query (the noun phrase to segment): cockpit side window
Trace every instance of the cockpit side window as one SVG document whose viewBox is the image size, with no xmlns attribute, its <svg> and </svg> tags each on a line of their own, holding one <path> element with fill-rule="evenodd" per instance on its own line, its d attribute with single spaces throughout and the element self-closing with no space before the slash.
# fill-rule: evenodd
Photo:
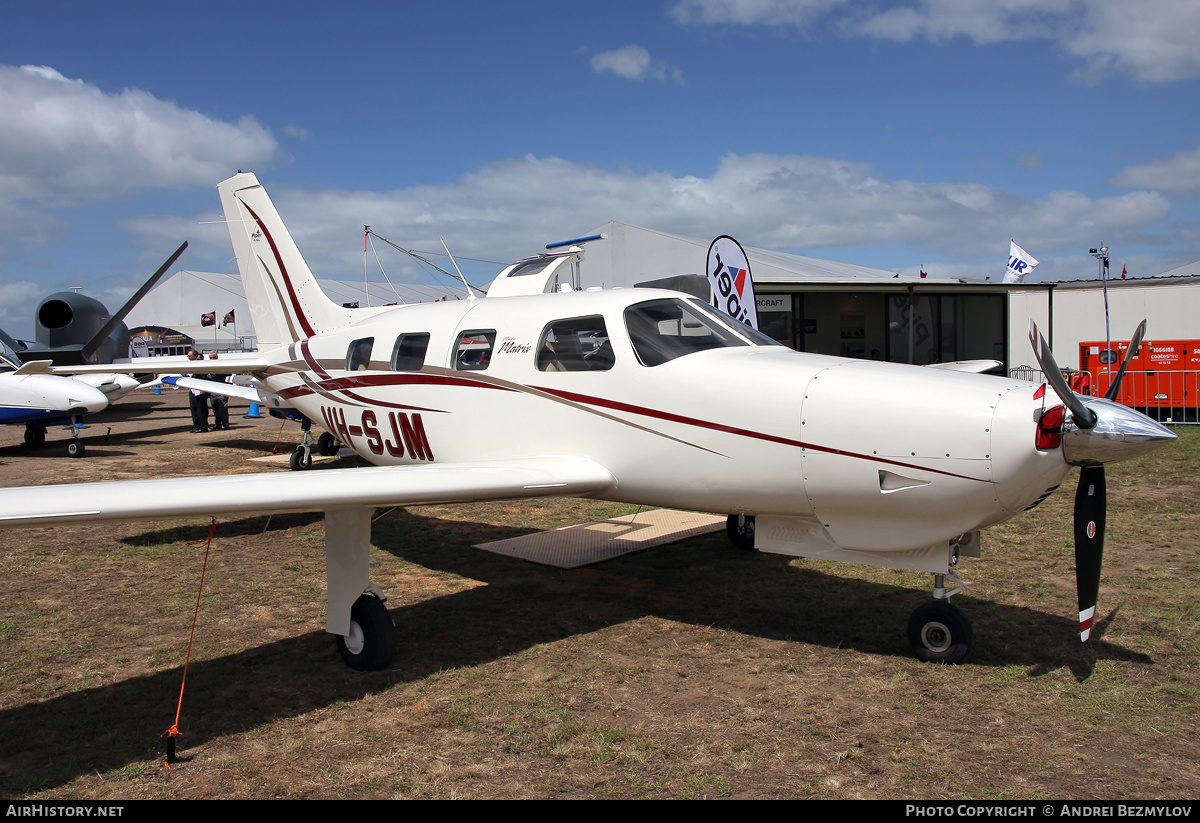
<svg viewBox="0 0 1200 823">
<path fill-rule="evenodd" d="M 536 365 L 539 371 L 604 371 L 613 368 L 615 359 L 603 317 L 598 315 L 554 321 L 547 325 L 541 336 L 536 358 Z"/>
<path fill-rule="evenodd" d="M 399 335 L 393 349 L 390 364 L 392 371 L 406 371 L 411 372 L 420 371 L 424 364 L 430 338 L 430 333 L 410 333 Z"/>
<path fill-rule="evenodd" d="M 369 369 L 371 355 L 373 348 L 373 337 L 353 341 L 348 347 L 345 367 L 347 371 L 360 371 Z"/>
<path fill-rule="evenodd" d="M 674 298 L 663 298 L 635 304 L 624 311 L 626 325 L 634 348 L 640 362 L 647 366 L 656 366 L 685 355 L 713 348 L 747 346 L 748 343 L 688 301 Z"/>
<path fill-rule="evenodd" d="M 494 329 L 487 330 L 473 330 L 461 332 L 455 349 L 454 362 L 455 370 L 486 370 L 490 364 L 496 333 Z"/>
</svg>

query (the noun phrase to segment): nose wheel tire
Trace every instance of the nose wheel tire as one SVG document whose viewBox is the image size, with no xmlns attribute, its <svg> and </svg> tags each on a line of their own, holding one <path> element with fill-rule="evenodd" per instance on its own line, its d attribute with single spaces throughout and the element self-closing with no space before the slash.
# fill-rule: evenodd
<svg viewBox="0 0 1200 823">
<path fill-rule="evenodd" d="M 301 471 L 310 469 L 312 465 L 312 459 L 310 451 L 305 446 L 301 445 L 296 447 L 289 459 L 289 466 L 292 471 Z"/>
<path fill-rule="evenodd" d="M 395 625 L 384 603 L 372 594 L 364 593 L 355 602 L 351 611 L 350 633 L 336 638 L 336 643 L 343 660 L 351 667 L 357 670 L 375 670 L 384 668 L 392 661 L 395 648 Z"/>
<path fill-rule="evenodd" d="M 66 452 L 69 457 L 74 458 L 82 457 L 85 452 L 84 444 L 80 441 L 72 438 L 66 445 Z"/>
<path fill-rule="evenodd" d="M 924 661 L 956 664 L 962 661 L 968 652 L 973 639 L 971 624 L 964 614 L 946 600 L 935 600 L 922 605 L 913 612 L 908 625 L 908 636 L 916 657 Z"/>
</svg>

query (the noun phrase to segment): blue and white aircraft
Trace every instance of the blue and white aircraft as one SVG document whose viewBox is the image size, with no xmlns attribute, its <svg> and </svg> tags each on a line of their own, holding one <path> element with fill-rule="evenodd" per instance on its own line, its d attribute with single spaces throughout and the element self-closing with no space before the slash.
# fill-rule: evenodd
<svg viewBox="0 0 1200 823">
<path fill-rule="evenodd" d="M 72 436 L 67 445 L 67 455 L 80 458 L 84 453 L 84 446 L 74 425 L 84 414 L 99 412 L 108 406 L 110 400 L 105 392 L 79 379 L 49 373 L 50 360 L 27 362 L 19 367 L 0 355 L 0 424 L 25 424 L 25 444 L 36 448 L 44 444 L 48 427 L 56 425 L 71 426 Z"/>
</svg>

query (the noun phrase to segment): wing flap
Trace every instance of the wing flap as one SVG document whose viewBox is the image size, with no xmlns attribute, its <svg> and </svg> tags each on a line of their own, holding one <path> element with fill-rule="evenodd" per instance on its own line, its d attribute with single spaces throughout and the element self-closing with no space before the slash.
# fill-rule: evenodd
<svg viewBox="0 0 1200 823">
<path fill-rule="evenodd" d="M 318 511 L 358 507 L 376 507 L 554 496 L 580 496 L 603 491 L 617 482 L 606 468 L 586 458 L 554 456 L 488 462 L 377 467 L 176 478 L 0 489 L 0 528 L 19 528 L 61 524 L 65 522 L 120 521 L 177 517 Z"/>
</svg>

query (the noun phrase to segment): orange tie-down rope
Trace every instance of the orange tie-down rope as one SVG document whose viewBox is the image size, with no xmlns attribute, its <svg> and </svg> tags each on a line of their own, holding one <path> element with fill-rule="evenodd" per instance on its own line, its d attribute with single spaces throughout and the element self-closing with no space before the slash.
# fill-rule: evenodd
<svg viewBox="0 0 1200 823">
<path fill-rule="evenodd" d="M 179 726 L 180 717 L 188 667 L 198 619 L 198 615 L 209 556 L 216 525 L 215 518 L 211 518 L 206 548 L 193 619 L 193 623 L 189 640 L 174 724 L 163 734 L 167 739 L 167 757 L 165 765 L 170 769 L 170 764 L 176 762 L 175 743 L 176 738 L 182 736 Z"/>
</svg>

